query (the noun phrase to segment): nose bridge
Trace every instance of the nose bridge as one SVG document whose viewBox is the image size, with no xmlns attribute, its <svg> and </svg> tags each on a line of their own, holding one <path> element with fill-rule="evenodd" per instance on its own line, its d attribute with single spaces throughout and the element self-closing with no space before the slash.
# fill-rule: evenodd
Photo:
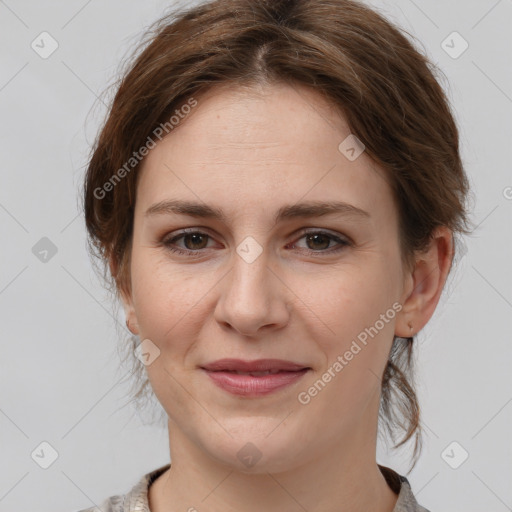
<svg viewBox="0 0 512 512">
<path fill-rule="evenodd" d="M 233 298 L 244 303 L 248 301 L 252 303 L 252 307 L 261 307 L 262 302 L 269 299 L 268 295 L 272 286 L 271 279 L 271 273 L 268 268 L 269 260 L 269 251 L 264 249 L 264 247 L 252 237 L 249 236 L 239 243 L 233 256 L 232 261 L 233 266 L 231 280 L 227 292 L 232 294 Z"/>
<path fill-rule="evenodd" d="M 248 235 L 235 248 L 232 255 L 230 275 L 223 285 L 216 312 L 217 320 L 245 334 L 253 334 L 264 325 L 282 325 L 287 322 L 288 313 L 286 293 L 281 289 L 282 285 L 269 267 L 271 253 L 254 238 Z"/>
</svg>

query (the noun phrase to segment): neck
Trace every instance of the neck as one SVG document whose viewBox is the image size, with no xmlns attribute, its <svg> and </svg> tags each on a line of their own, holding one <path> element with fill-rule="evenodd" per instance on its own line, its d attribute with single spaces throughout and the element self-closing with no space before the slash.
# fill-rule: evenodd
<svg viewBox="0 0 512 512">
<path fill-rule="evenodd" d="M 378 512 L 392 512 L 398 497 L 388 486 L 375 460 L 376 430 L 370 438 L 374 441 L 368 443 L 368 432 L 363 429 L 357 430 L 346 442 L 333 440 L 332 446 L 336 446 L 327 453 L 318 453 L 315 458 L 286 471 L 275 473 L 263 472 L 250 474 L 238 471 L 210 457 L 178 428 L 176 424 L 169 420 L 169 439 L 172 461 L 171 468 L 158 478 L 150 488 L 149 497 L 151 512 L 199 511 L 204 510 L 230 512 L 258 512 L 263 509 L 269 512 L 288 510 L 324 512 L 355 512 L 371 510 Z"/>
</svg>

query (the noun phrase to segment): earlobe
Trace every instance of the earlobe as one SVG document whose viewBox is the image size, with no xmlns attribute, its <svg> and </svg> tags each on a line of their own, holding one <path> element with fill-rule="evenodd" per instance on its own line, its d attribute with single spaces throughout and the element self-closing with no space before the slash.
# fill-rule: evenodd
<svg viewBox="0 0 512 512">
<path fill-rule="evenodd" d="M 132 316 L 131 314 L 127 314 L 126 317 L 126 325 L 129 331 L 133 334 L 138 335 L 139 331 L 137 322 L 133 320 L 134 315 Z"/>
<path fill-rule="evenodd" d="M 124 311 L 125 311 L 126 325 L 129 331 L 133 334 L 138 335 L 139 333 L 139 329 L 136 314 L 133 305 L 132 301 L 127 299 L 125 291 L 120 293 Z"/>
<path fill-rule="evenodd" d="M 429 247 L 425 251 L 418 254 L 413 272 L 408 277 L 404 293 L 403 307 L 397 318 L 395 325 L 395 335 L 402 337 L 411 337 L 424 327 L 433 314 L 440 298 L 452 261 L 453 249 L 452 231 L 443 225 L 434 230 Z"/>
<path fill-rule="evenodd" d="M 126 325 L 129 331 L 133 334 L 137 335 L 139 334 L 139 330 L 136 313 L 134 308 L 133 303 L 130 292 L 125 289 L 124 288 L 121 283 L 118 283 L 119 289 L 119 296 L 124 308 L 125 315 L 126 321 Z"/>
<path fill-rule="evenodd" d="M 114 278 L 118 291 L 118 296 L 122 303 L 125 314 L 127 328 L 132 334 L 139 335 L 139 329 L 136 314 L 134 309 L 130 291 L 126 289 L 125 283 L 123 282 L 122 277 L 117 275 L 117 270 L 118 268 L 112 256 L 109 261 L 109 265 L 112 277 Z"/>
</svg>

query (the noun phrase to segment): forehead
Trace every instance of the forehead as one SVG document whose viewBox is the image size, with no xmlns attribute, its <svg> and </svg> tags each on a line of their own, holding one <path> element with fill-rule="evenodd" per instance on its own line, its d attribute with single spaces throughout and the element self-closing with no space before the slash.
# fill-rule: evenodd
<svg viewBox="0 0 512 512">
<path fill-rule="evenodd" d="M 289 152 L 288 160 L 296 160 L 313 151 L 313 157 L 318 158 L 318 149 L 332 149 L 333 142 L 350 134 L 350 130 L 344 118 L 318 93 L 306 87 L 276 84 L 237 88 L 225 86 L 214 88 L 198 98 L 198 105 L 173 134 L 180 133 L 182 139 L 200 136 L 195 142 L 202 150 L 220 155 L 241 151 L 247 152 L 249 157 L 256 152 L 260 158 L 265 157 L 265 153 L 285 156 Z"/>
<path fill-rule="evenodd" d="M 317 92 L 304 87 L 280 85 L 254 87 L 250 89 L 227 87 L 218 88 L 196 97 L 197 105 L 145 158 L 141 166 L 136 202 L 145 205 L 170 198 L 183 197 L 213 203 L 262 206 L 266 201 L 270 205 L 279 202 L 295 203 L 301 199 L 343 201 L 351 202 L 362 209 L 390 208 L 391 192 L 384 178 L 384 173 L 364 152 L 352 162 L 340 151 L 339 146 L 350 134 L 350 128 L 341 114 Z"/>
</svg>

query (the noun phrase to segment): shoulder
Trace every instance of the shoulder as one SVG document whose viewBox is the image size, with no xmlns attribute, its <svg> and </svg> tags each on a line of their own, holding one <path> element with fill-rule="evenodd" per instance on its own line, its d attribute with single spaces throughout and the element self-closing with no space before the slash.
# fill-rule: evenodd
<svg viewBox="0 0 512 512">
<path fill-rule="evenodd" d="M 89 508 L 80 510 L 79 512 L 130 512 L 134 511 L 149 512 L 148 491 L 151 484 L 170 467 L 170 463 L 144 475 L 132 488 L 129 492 L 123 495 L 114 495 L 107 498 L 100 504 Z M 384 466 L 378 465 L 388 484 L 397 495 L 398 493 L 398 498 L 393 512 L 430 512 L 419 504 L 414 496 L 410 485 L 406 477 L 400 475 L 391 469 Z"/>
<path fill-rule="evenodd" d="M 114 495 L 107 498 L 99 504 L 79 511 L 80 512 L 129 512 L 134 511 L 149 512 L 148 493 L 149 488 L 153 481 L 157 478 L 169 468 L 171 464 L 167 464 L 144 475 L 131 489 L 128 493 L 120 495 Z"/>
<path fill-rule="evenodd" d="M 381 471 L 391 489 L 398 495 L 398 498 L 393 512 L 429 512 L 426 508 L 422 507 L 417 501 L 413 493 L 408 479 L 404 476 L 400 475 L 390 468 L 379 465 Z"/>
<path fill-rule="evenodd" d="M 398 500 L 393 511 L 394 512 L 430 512 L 418 503 L 414 496 L 409 483 L 405 477 L 401 477 L 404 478 Z"/>
<path fill-rule="evenodd" d="M 127 495 L 114 495 L 106 499 L 96 506 L 85 509 L 80 510 L 79 512 L 120 512 L 128 509 L 124 506 L 125 496 Z"/>
</svg>

